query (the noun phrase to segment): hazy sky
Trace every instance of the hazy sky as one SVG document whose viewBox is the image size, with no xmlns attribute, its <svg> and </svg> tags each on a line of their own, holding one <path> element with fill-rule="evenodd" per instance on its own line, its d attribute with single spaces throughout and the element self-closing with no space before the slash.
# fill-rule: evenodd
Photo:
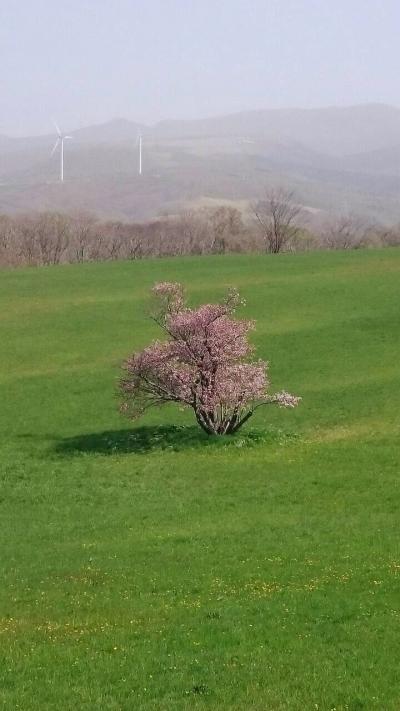
<svg viewBox="0 0 400 711">
<path fill-rule="evenodd" d="M 194 118 L 245 109 L 296 106 L 304 107 L 377 101 L 400 105 L 400 53 L 399 48 L 400 0 L 0 0 L 0 133 L 16 134 L 52 132 L 50 117 L 54 116 L 66 130 L 120 116 L 150 123 L 166 118 Z"/>
</svg>

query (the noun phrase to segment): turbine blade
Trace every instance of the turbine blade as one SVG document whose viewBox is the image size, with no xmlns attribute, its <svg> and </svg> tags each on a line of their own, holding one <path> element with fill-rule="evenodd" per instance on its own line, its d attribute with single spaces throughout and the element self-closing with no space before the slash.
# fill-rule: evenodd
<svg viewBox="0 0 400 711">
<path fill-rule="evenodd" d="M 53 123 L 60 138 L 62 136 L 61 131 L 56 121 L 53 118 Z"/>
<path fill-rule="evenodd" d="M 61 139 L 58 137 L 53 148 L 51 152 L 51 157 L 54 154 L 59 144 Z"/>
</svg>

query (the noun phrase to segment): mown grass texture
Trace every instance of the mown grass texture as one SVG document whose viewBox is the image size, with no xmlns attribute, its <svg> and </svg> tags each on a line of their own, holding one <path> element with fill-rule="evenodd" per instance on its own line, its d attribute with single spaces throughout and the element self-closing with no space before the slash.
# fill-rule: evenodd
<svg viewBox="0 0 400 711">
<path fill-rule="evenodd" d="M 400 250 L 270 256 L 224 256 L 56 267 L 0 272 L 0 466 L 1 472 L 0 707 L 7 709 L 93 709 L 163 711 L 201 709 L 245 711 L 399 709 L 400 555 L 399 547 L 400 343 Z M 159 279 L 183 282 L 194 304 L 219 299 L 230 285 L 238 286 L 248 305 L 239 314 L 258 321 L 253 340 L 260 356 L 269 360 L 273 390 L 284 388 L 304 398 L 294 412 L 264 407 L 234 438 L 212 439 L 198 430 L 190 413 L 171 406 L 154 412 L 133 426 L 119 416 L 115 391 L 121 359 L 159 334 L 145 313 L 149 288 Z"/>
</svg>

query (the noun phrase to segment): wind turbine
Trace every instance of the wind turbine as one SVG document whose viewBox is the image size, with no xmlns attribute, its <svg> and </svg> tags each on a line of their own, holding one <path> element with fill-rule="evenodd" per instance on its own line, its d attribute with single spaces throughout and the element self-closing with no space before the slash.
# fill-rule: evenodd
<svg viewBox="0 0 400 711">
<path fill-rule="evenodd" d="M 136 145 L 137 146 L 139 147 L 139 175 L 142 175 L 142 144 L 143 142 L 142 135 L 143 134 L 139 133 L 137 138 Z"/>
<path fill-rule="evenodd" d="M 58 135 L 57 136 L 56 142 L 51 153 L 52 156 L 60 145 L 60 182 L 64 182 L 64 141 L 68 139 L 72 139 L 72 136 L 68 135 L 62 133 L 57 123 L 53 121 L 55 127 Z"/>
</svg>

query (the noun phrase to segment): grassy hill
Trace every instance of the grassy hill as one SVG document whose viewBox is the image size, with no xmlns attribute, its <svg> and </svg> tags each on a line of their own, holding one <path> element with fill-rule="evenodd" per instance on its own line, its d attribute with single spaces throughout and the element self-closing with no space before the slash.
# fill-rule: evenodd
<svg viewBox="0 0 400 711">
<path fill-rule="evenodd" d="M 167 710 L 208 709 L 214 711 L 397 710 L 400 705 L 398 670 L 400 552 L 398 547 L 400 396 L 399 346 L 400 250 L 265 256 L 254 255 L 57 267 L 0 273 L 1 489 L 0 704 L 3 709 Z M 201 435 L 189 414 L 174 408 L 157 411 L 133 427 L 118 416 L 114 391 L 120 360 L 156 335 L 155 327 L 143 315 L 149 286 L 158 280 L 182 280 L 196 303 L 221 297 L 227 285 L 237 285 L 247 300 L 246 314 L 259 322 L 254 338 L 260 356 L 270 359 L 273 385 L 303 396 L 302 406 L 292 412 L 264 408 L 235 439 L 220 442 Z"/>
<path fill-rule="evenodd" d="M 262 110 L 191 121 L 163 121 L 153 126 L 142 126 L 132 121 L 118 119 L 102 124 L 71 131 L 74 140 L 68 141 L 65 150 L 65 184 L 59 185 L 59 154 L 52 152 L 55 135 L 17 138 L 0 136 L 0 212 L 25 212 L 29 210 L 89 210 L 103 217 L 136 220 L 153 218 L 162 212 L 184 209 L 193 201 L 208 199 L 248 200 L 261 198 L 269 186 L 283 185 L 295 190 L 301 203 L 327 213 L 356 212 L 370 219 L 389 224 L 400 220 L 399 190 L 400 109 L 376 103 L 339 108 Z M 136 143 L 139 130 L 143 135 L 144 176 L 138 177 L 138 149 Z"/>
</svg>

